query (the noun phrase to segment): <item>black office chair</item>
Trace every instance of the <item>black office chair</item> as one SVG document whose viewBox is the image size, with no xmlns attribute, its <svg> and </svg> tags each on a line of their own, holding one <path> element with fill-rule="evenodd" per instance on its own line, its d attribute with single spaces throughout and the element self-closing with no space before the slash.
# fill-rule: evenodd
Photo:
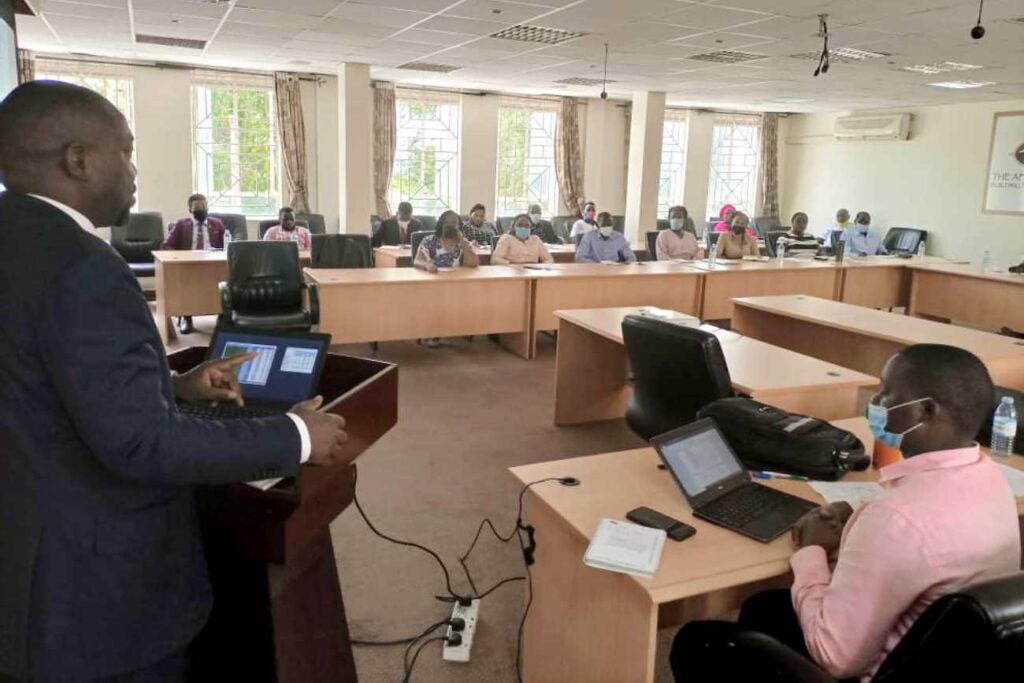
<svg viewBox="0 0 1024 683">
<path fill-rule="evenodd" d="M 437 216 L 427 215 L 414 215 L 413 218 L 417 219 L 420 223 L 422 230 L 433 233 L 436 229 L 437 223 Z"/>
<path fill-rule="evenodd" d="M 890 253 L 916 253 L 920 243 L 926 241 L 927 237 L 927 230 L 903 227 L 894 227 L 889 229 L 883 241 L 884 248 Z"/>
<path fill-rule="evenodd" d="M 718 399 L 734 396 L 728 369 L 718 340 L 711 332 L 649 317 L 628 315 L 622 321 L 623 340 L 633 373 L 634 392 L 626 411 L 626 422 L 637 435 L 647 439 L 692 422 L 701 408 Z"/>
<path fill-rule="evenodd" d="M 661 229 L 655 231 L 647 231 L 645 234 L 645 241 L 647 249 L 649 261 L 657 261 L 656 246 L 656 241 Z"/>
<path fill-rule="evenodd" d="M 212 213 L 208 216 L 220 220 L 224 226 L 230 233 L 233 241 L 244 241 L 248 239 L 247 219 L 245 215 L 239 214 Z"/>
<path fill-rule="evenodd" d="M 353 234 L 317 234 L 312 236 L 311 247 L 311 268 L 341 268 L 345 269 L 360 268 L 370 268 L 374 266 L 370 239 L 369 235 Z"/>
<path fill-rule="evenodd" d="M 511 233 L 514 225 L 515 216 L 501 216 L 496 219 L 495 227 L 501 235 L 502 234 Z"/>
<path fill-rule="evenodd" d="M 656 223 L 656 227 L 658 231 L 669 229 L 671 228 L 670 220 L 666 219 L 657 219 Z"/>
<path fill-rule="evenodd" d="M 304 284 L 300 265 L 298 246 L 293 242 L 246 241 L 230 243 L 227 251 L 228 281 L 219 284 L 222 311 L 220 322 L 241 327 L 308 330 L 319 322 L 318 290 L 315 283 Z M 309 310 L 303 307 L 303 288 L 308 290 Z"/>
<path fill-rule="evenodd" d="M 111 245 L 124 259 L 137 277 L 151 277 L 155 275 L 153 251 L 160 249 L 165 235 L 162 214 L 157 212 L 130 213 L 127 225 L 111 226 Z"/>
<path fill-rule="evenodd" d="M 375 215 L 370 215 L 370 221 L 371 235 L 376 235 L 379 230 L 381 229 L 383 221 L 379 216 Z"/>
<path fill-rule="evenodd" d="M 916 683 L 920 681 L 996 681 L 1013 680 L 1019 674 L 1024 637 L 1024 572 L 977 585 L 943 597 L 928 607 L 885 660 L 873 679 L 873 683 Z M 720 651 L 723 670 L 718 680 L 737 680 L 731 667 L 738 666 L 745 671 L 756 671 L 758 683 L 837 683 L 834 679 L 810 660 L 774 639 L 761 633 L 743 632 L 708 644 L 710 658 Z"/>
<path fill-rule="evenodd" d="M 777 245 L 780 238 L 786 235 L 788 231 L 784 230 L 772 230 L 767 233 L 765 237 L 765 242 L 766 252 L 768 256 L 773 258 L 777 256 Z"/>
<path fill-rule="evenodd" d="M 722 233 L 718 233 L 710 231 L 706 233 L 708 250 L 712 245 L 716 245 L 719 238 Z"/>
<path fill-rule="evenodd" d="M 552 227 L 557 237 L 567 244 L 571 242 L 570 234 L 572 225 L 578 219 L 573 216 L 553 216 L 551 220 Z"/>
<path fill-rule="evenodd" d="M 319 235 L 326 234 L 326 225 L 324 216 L 320 214 L 302 213 L 295 214 L 297 224 L 305 225 L 312 235 Z"/>
<path fill-rule="evenodd" d="M 781 223 L 777 217 L 755 217 L 752 222 L 753 227 L 760 237 L 766 239 L 769 232 L 776 231 L 781 228 Z"/>
<path fill-rule="evenodd" d="M 624 233 L 625 229 L 625 217 L 622 215 L 612 215 L 612 222 L 613 230 L 618 231 L 616 232 Z"/>
<path fill-rule="evenodd" d="M 409 237 L 411 252 L 411 256 L 414 263 L 421 242 L 428 236 L 435 234 L 435 230 L 431 229 L 432 230 L 422 230 L 411 233 Z"/>
</svg>

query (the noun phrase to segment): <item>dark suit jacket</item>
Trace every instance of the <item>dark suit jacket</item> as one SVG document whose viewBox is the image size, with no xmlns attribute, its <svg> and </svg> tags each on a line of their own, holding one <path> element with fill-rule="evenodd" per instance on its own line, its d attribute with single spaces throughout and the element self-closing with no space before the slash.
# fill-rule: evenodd
<svg viewBox="0 0 1024 683">
<path fill-rule="evenodd" d="M 179 219 L 172 227 L 161 248 L 165 250 L 190 250 L 192 246 L 192 239 L 194 226 L 192 217 Z M 207 217 L 206 221 L 210 244 L 205 246 L 218 249 L 223 248 L 224 225 L 218 218 Z"/>
<path fill-rule="evenodd" d="M 543 242 L 550 244 L 560 244 L 561 240 L 556 236 L 551 222 L 543 219 L 541 219 L 532 225 L 532 234 L 539 236 Z"/>
<path fill-rule="evenodd" d="M 206 421 L 183 416 L 176 409 L 166 356 L 144 295 L 127 265 L 112 247 L 86 232 L 60 210 L 28 196 L 8 192 L 0 195 L 0 675 L 37 681 L 89 680 L 147 666 L 191 642 L 206 621 L 212 602 L 194 509 L 192 486 L 289 475 L 297 471 L 300 437 L 288 416 L 248 421 Z"/>
<path fill-rule="evenodd" d="M 371 239 L 371 243 L 374 248 L 384 245 L 399 245 L 401 232 L 397 217 L 391 217 L 381 223 L 380 228 L 374 234 Z M 414 218 L 412 218 L 407 228 L 407 235 L 411 235 L 412 233 L 423 229 L 420 221 Z M 408 236 L 405 242 L 401 242 L 401 244 L 408 244 Z"/>
</svg>

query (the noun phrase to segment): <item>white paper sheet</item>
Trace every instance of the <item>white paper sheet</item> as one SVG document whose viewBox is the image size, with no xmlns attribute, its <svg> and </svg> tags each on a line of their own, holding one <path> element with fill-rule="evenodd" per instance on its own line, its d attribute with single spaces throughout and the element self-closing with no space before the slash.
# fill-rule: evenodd
<svg viewBox="0 0 1024 683">
<path fill-rule="evenodd" d="M 872 482 L 834 482 L 812 481 L 809 485 L 824 498 L 827 503 L 846 501 L 855 509 L 879 495 L 884 490 L 879 484 Z"/>
</svg>

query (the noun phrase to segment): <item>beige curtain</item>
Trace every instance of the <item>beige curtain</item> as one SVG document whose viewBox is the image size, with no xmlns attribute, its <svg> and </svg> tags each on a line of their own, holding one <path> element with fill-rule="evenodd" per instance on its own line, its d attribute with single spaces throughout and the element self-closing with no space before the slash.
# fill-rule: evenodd
<svg viewBox="0 0 1024 683">
<path fill-rule="evenodd" d="M 376 210 L 378 217 L 385 218 L 391 216 L 391 211 L 387 198 L 390 186 L 397 144 L 396 137 L 397 124 L 395 87 L 393 83 L 385 82 L 374 82 L 373 152 L 374 166 L 374 189 Z"/>
<path fill-rule="evenodd" d="M 27 50 L 19 49 L 17 52 L 17 57 L 18 79 L 19 83 L 26 83 L 35 79 L 35 59 L 33 54 Z"/>
<path fill-rule="evenodd" d="M 763 113 L 762 120 L 760 142 L 760 184 L 758 217 L 779 219 L 778 191 L 778 156 L 777 149 L 778 127 L 778 113 Z"/>
<path fill-rule="evenodd" d="M 581 151 L 578 115 L 578 100 L 572 97 L 562 97 L 560 105 L 555 136 L 555 173 L 559 187 L 562 204 L 570 214 L 575 214 L 578 210 L 581 202 L 585 199 L 584 186 L 584 169 Z"/>
<path fill-rule="evenodd" d="M 282 155 L 289 192 L 289 205 L 298 213 L 310 213 L 305 128 L 301 99 L 299 78 L 296 74 L 275 73 L 274 79 L 278 129 Z"/>
</svg>

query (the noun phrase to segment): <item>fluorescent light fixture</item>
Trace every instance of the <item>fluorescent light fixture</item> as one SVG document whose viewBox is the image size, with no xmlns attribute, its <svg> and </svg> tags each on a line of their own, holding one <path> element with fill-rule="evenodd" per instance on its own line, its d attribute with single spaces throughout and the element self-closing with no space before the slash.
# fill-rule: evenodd
<svg viewBox="0 0 1024 683">
<path fill-rule="evenodd" d="M 989 81 L 949 81 L 947 82 L 939 82 L 929 83 L 926 85 L 951 89 L 969 89 L 993 85 L 995 84 L 995 82 Z"/>
<path fill-rule="evenodd" d="M 946 61 L 945 62 L 929 64 L 899 67 L 903 71 L 932 75 L 943 73 L 965 71 L 984 68 L 983 66 Z"/>
<path fill-rule="evenodd" d="M 861 61 L 891 56 L 891 54 L 882 52 L 873 52 L 844 47 L 834 48 L 829 50 L 829 54 L 830 58 L 835 59 L 855 61 Z"/>
</svg>

